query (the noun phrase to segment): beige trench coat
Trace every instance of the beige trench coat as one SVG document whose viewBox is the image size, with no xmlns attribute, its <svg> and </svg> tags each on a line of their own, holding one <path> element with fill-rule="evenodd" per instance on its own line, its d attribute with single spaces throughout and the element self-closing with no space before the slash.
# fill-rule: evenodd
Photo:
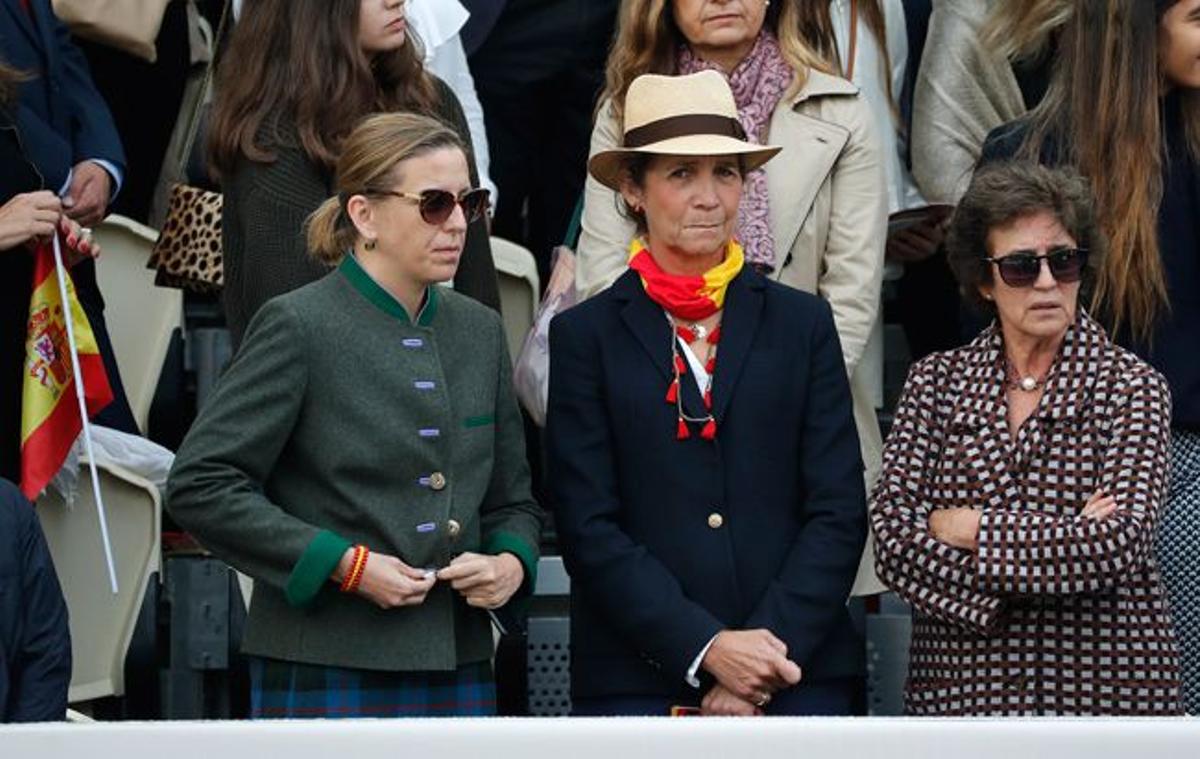
<svg viewBox="0 0 1200 759">
<path fill-rule="evenodd" d="M 873 401 L 877 380 L 868 369 L 859 370 L 878 316 L 887 222 L 887 195 L 880 140 L 873 127 L 871 111 L 851 82 L 814 70 L 798 93 L 783 99 L 773 113 L 766 142 L 783 147 L 782 153 L 766 165 L 771 227 L 779 253 L 775 279 L 784 284 L 822 296 L 832 308 L 850 380 L 869 493 L 880 470 L 882 443 Z M 581 299 L 607 288 L 626 268 L 628 246 L 636 231 L 633 222 L 620 214 L 618 194 L 588 177 L 575 281 Z M 620 130 L 609 103 L 604 103 L 593 131 L 590 155 L 620 144 Z M 856 596 L 885 589 L 875 578 L 870 540 L 853 591 Z"/>
</svg>

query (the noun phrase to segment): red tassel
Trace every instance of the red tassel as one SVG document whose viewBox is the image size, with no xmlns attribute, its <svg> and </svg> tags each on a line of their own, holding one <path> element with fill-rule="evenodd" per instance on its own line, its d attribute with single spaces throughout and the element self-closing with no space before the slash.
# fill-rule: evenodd
<svg viewBox="0 0 1200 759">
<path fill-rule="evenodd" d="M 685 360 L 680 354 L 675 354 L 674 359 L 676 372 L 680 375 L 685 375 L 687 372 L 687 365 Z"/>
<path fill-rule="evenodd" d="M 701 437 L 706 440 L 710 441 L 715 440 L 717 429 L 715 420 L 710 418 L 703 428 L 701 433 Z"/>
<path fill-rule="evenodd" d="M 666 396 L 666 402 L 669 404 L 676 404 L 678 399 L 679 383 L 677 379 L 670 383 Z"/>
<path fill-rule="evenodd" d="M 703 400 L 707 410 L 711 411 L 712 407 L 712 394 L 711 389 L 706 389 Z"/>
<path fill-rule="evenodd" d="M 715 373 L 716 359 L 715 355 L 706 361 L 706 372 L 711 375 Z"/>
<path fill-rule="evenodd" d="M 685 440 L 689 438 L 691 434 L 686 422 L 681 417 L 678 421 L 677 430 L 677 440 Z"/>
</svg>

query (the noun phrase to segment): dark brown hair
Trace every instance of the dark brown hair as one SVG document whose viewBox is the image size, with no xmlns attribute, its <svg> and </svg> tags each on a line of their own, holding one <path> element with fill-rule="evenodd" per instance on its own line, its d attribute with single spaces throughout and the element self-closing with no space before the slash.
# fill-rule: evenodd
<svg viewBox="0 0 1200 759">
<path fill-rule="evenodd" d="M 1051 87 L 1031 116 L 1030 129 L 1019 155 L 1036 159 L 1047 148 L 1058 151 L 1058 157 L 1089 178 L 1101 226 L 1109 243 L 1109 255 L 1100 271 L 1091 305 L 1114 332 L 1127 327 L 1135 338 L 1147 341 L 1160 314 L 1170 307 L 1159 247 L 1157 220 L 1163 192 L 1163 127 L 1160 113 L 1163 78 L 1159 64 L 1160 16 L 1141 0 L 1077 0 L 1072 18 L 1064 28 Z M 1200 158 L 1200 93 L 1184 92 L 1183 116 L 1192 158 Z"/>
<path fill-rule="evenodd" d="M 215 175 L 231 171 L 242 157 L 257 162 L 271 162 L 280 139 L 273 120 L 294 121 L 300 145 L 313 162 L 331 170 L 342 142 L 363 116 L 378 111 L 410 111 L 433 114 L 437 97 L 431 77 L 423 70 L 421 46 L 410 28 L 404 45 L 395 51 L 368 57 L 358 42 L 361 0 L 257 0 L 246 5 L 216 73 L 212 119 L 209 129 L 209 159 Z"/>
<path fill-rule="evenodd" d="M 947 258 L 957 280 L 964 300 L 978 310 L 989 315 L 995 315 L 995 305 L 981 296 L 979 286 L 992 283 L 994 266 L 983 259 L 993 253 L 987 245 L 991 231 L 1027 216 L 1040 212 L 1052 214 L 1075 241 L 1077 246 L 1088 251 L 1088 262 L 1081 285 L 1081 299 L 1093 287 L 1097 267 L 1105 257 L 1106 245 L 1098 224 L 1089 186 L 1077 172 L 1069 168 L 1049 168 L 1027 160 L 991 164 L 977 172 L 955 211 L 946 240 Z"/>
</svg>

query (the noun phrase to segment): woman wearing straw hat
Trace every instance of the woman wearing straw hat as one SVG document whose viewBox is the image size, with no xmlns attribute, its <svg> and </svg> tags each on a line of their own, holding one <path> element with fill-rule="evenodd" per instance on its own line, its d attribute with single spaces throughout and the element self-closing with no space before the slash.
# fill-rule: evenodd
<svg viewBox="0 0 1200 759">
<path fill-rule="evenodd" d="M 591 155 L 620 146 L 630 83 L 645 73 L 674 75 L 714 69 L 731 84 L 738 116 L 750 142 L 781 146 L 787 158 L 746 176 L 735 230 L 748 264 L 769 279 L 820 296 L 831 305 L 850 383 L 867 488 L 878 476 L 882 444 L 875 408 L 881 380 L 879 314 L 888 205 L 883 150 L 871 109 L 854 84 L 836 75 L 837 66 L 824 58 L 803 37 L 804 0 L 623 0 L 618 32 L 608 61 L 607 80 L 592 136 Z M 621 200 L 611 189 L 593 178 L 587 181 L 576 272 L 577 290 L 588 297 L 611 285 L 626 268 L 626 248 L 636 229 L 633 221 L 620 212 Z M 883 591 L 871 570 L 871 557 L 865 555 L 855 595 Z"/>
<path fill-rule="evenodd" d="M 599 152 L 588 162 L 592 178 L 617 191 L 638 232 L 629 245 L 629 268 L 610 289 L 557 317 L 551 327 L 551 377 L 548 420 L 549 467 L 564 558 L 572 577 L 572 692 L 575 714 L 669 714 L 678 707 L 710 714 L 845 714 L 851 711 L 857 681 L 863 670 L 861 640 L 854 633 L 845 606 L 866 535 L 861 459 L 842 354 L 829 305 L 814 296 L 773 283 L 750 267 L 733 233 L 745 176 L 775 155 L 779 148 L 749 143 L 739 124 L 733 95 L 721 74 L 708 71 L 681 77 L 645 75 L 632 82 L 626 101 L 623 147 Z"/>
</svg>

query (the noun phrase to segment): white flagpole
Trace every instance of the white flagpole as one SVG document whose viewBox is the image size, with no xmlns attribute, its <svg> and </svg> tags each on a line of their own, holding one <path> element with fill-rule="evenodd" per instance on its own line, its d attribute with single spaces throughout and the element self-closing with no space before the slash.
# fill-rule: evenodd
<svg viewBox="0 0 1200 759">
<path fill-rule="evenodd" d="M 69 349 L 76 395 L 80 414 L 86 455 L 89 462 L 94 499 L 96 504 L 111 590 L 115 596 L 119 591 L 106 515 L 101 493 L 99 476 L 93 450 L 90 424 L 85 397 L 85 390 L 79 360 L 73 322 L 73 314 L 68 296 L 66 281 L 66 272 L 61 251 L 59 237 L 56 232 L 52 237 L 57 279 L 67 332 Z"/>
</svg>

